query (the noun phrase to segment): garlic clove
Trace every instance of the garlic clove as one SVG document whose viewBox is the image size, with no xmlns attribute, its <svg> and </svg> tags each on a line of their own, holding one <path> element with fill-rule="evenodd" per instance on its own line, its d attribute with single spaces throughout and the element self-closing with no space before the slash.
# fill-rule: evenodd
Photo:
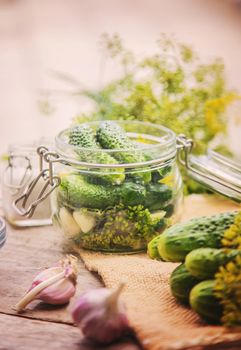
<svg viewBox="0 0 241 350">
<path fill-rule="evenodd" d="M 118 297 L 123 287 L 122 283 L 115 291 L 104 288 L 89 291 L 85 293 L 77 300 L 72 309 L 72 317 L 74 321 L 82 331 L 85 336 L 90 339 L 99 343 L 107 344 L 123 335 L 129 328 L 128 320 L 125 311 L 125 307 Z"/>
<path fill-rule="evenodd" d="M 61 267 L 57 266 L 53 267 L 51 267 L 46 269 L 42 271 L 34 278 L 32 283 L 28 291 L 29 291 L 35 287 L 39 284 L 51 277 L 55 276 L 63 271 L 63 269 Z"/>
<path fill-rule="evenodd" d="M 89 215 L 80 211 L 74 211 L 73 214 L 73 216 L 75 220 L 79 226 L 81 230 L 83 233 L 87 233 L 93 229 L 94 228 L 96 224 L 96 220 L 94 216 Z"/>
<path fill-rule="evenodd" d="M 34 279 L 29 290 L 15 307 L 18 312 L 23 310 L 30 302 L 37 299 L 50 304 L 57 305 L 61 305 L 69 302 L 70 298 L 74 295 L 76 290 L 77 268 L 77 258 L 71 256 L 67 256 L 66 258 L 57 263 L 57 266 L 51 267 L 39 273 Z"/>
<path fill-rule="evenodd" d="M 81 233 L 81 230 L 79 226 L 75 220 L 70 212 L 64 207 L 62 207 L 59 212 L 59 216 L 61 224 L 63 228 L 64 232 L 66 236 L 72 238 L 76 236 Z"/>
<path fill-rule="evenodd" d="M 74 296 L 76 289 L 72 282 L 70 280 L 66 279 L 61 279 L 61 280 L 50 286 L 44 289 L 38 294 L 37 298 L 44 302 L 48 304 L 57 305 L 63 305 L 69 302 L 70 298 Z"/>
</svg>

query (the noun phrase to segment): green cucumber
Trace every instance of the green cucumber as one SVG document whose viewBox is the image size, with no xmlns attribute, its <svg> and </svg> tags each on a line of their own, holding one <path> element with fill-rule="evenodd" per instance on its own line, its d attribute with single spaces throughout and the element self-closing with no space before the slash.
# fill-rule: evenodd
<svg viewBox="0 0 241 350">
<path fill-rule="evenodd" d="M 131 163 L 141 163 L 147 161 L 141 149 L 138 149 L 136 145 L 128 136 L 123 128 L 116 123 L 111 121 L 103 121 L 97 130 L 96 135 L 98 141 L 103 148 L 108 149 L 112 149 L 117 150 L 115 153 L 115 157 L 122 163 L 130 164 Z M 134 177 L 138 177 L 142 179 L 146 183 L 151 182 L 151 172 L 147 169 L 143 169 L 140 171 L 138 171 L 133 174 Z"/>
<path fill-rule="evenodd" d="M 218 299 L 214 295 L 215 280 L 207 280 L 199 283 L 191 289 L 189 300 L 191 308 L 196 312 L 204 319 L 211 323 L 218 323 L 222 316 L 222 307 Z"/>
<path fill-rule="evenodd" d="M 87 125 L 83 124 L 84 125 L 78 125 L 71 129 L 69 135 L 69 144 L 74 146 L 78 146 L 75 151 L 81 161 L 92 163 L 101 164 L 118 164 L 118 161 L 113 157 L 104 151 L 102 151 L 100 146 L 96 140 L 95 134 L 91 127 Z M 109 169 L 103 169 L 93 172 L 92 176 L 100 178 L 100 179 L 113 184 L 120 184 L 124 181 L 125 177 L 124 168 L 120 168 L 114 172 Z"/>
<path fill-rule="evenodd" d="M 130 181 L 126 181 L 119 187 L 120 199 L 121 203 L 126 206 L 144 205 L 146 195 L 146 191 L 145 187 L 141 184 L 135 183 Z"/>
<path fill-rule="evenodd" d="M 219 270 L 220 266 L 226 265 L 230 261 L 236 259 L 237 255 L 241 255 L 241 252 L 237 250 L 208 248 L 200 248 L 192 251 L 186 256 L 185 263 L 187 270 L 194 276 L 201 279 L 209 279 L 214 278 L 215 273 Z"/>
<path fill-rule="evenodd" d="M 160 235 L 154 238 L 148 243 L 147 252 L 147 253 L 151 259 L 161 260 L 159 253 L 157 248 L 160 237 Z"/>
<path fill-rule="evenodd" d="M 163 232 L 158 245 L 158 251 L 163 260 L 167 261 L 180 262 L 184 261 L 187 254 L 194 249 L 207 247 L 214 248 L 221 248 L 221 242 L 224 233 L 230 226 L 233 222 L 236 212 L 228 212 L 226 213 L 218 214 L 213 216 L 196 218 L 184 223 L 174 225 Z"/>
<path fill-rule="evenodd" d="M 63 203 L 63 205 L 67 206 L 74 209 L 84 207 L 89 208 L 100 209 L 104 209 L 113 206 L 119 202 L 119 196 L 117 191 L 115 186 L 109 186 L 97 185 L 89 183 L 85 180 L 83 176 L 75 174 L 69 174 L 61 176 L 61 183 L 58 189 L 58 201 Z"/>
<path fill-rule="evenodd" d="M 183 264 L 182 264 L 175 268 L 170 277 L 170 286 L 172 294 L 179 302 L 187 304 L 189 303 L 189 296 L 190 292 L 194 286 L 200 282 L 200 279 L 196 278 L 190 274 L 185 265 Z"/>
<path fill-rule="evenodd" d="M 151 211 L 156 210 L 163 209 L 172 198 L 172 191 L 170 187 L 166 185 L 162 184 L 157 184 L 149 183 L 146 187 L 146 189 L 145 206 L 151 210 Z"/>
</svg>

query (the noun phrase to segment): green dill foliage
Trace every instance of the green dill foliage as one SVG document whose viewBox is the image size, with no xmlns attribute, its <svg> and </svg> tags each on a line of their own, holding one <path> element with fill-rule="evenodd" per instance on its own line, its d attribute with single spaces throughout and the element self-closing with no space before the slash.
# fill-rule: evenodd
<svg viewBox="0 0 241 350">
<path fill-rule="evenodd" d="M 141 205 L 136 205 L 138 206 L 132 206 L 134 207 L 129 206 L 127 211 L 128 219 L 134 222 L 135 222 L 135 228 L 136 228 L 139 235 L 144 237 L 149 241 L 156 232 L 157 230 L 157 226 L 160 220 L 161 219 L 153 219 L 152 220 L 150 211 L 148 209 Z"/>
<path fill-rule="evenodd" d="M 94 91 L 83 91 L 83 95 L 91 99 L 95 104 L 94 109 L 89 113 L 80 114 L 76 119 L 77 123 L 87 120 L 108 119 L 139 120 L 163 125 L 171 129 L 177 134 L 182 133 L 195 140 L 195 154 L 205 153 L 210 144 L 218 135 L 227 133 L 227 119 L 225 113 L 227 106 L 237 97 L 235 93 L 227 90 L 224 77 L 224 65 L 220 59 L 215 59 L 208 63 L 203 63 L 192 48 L 162 34 L 158 41 L 156 54 L 142 58 L 125 48 L 121 39 L 117 34 L 109 36 L 105 33 L 102 37 L 102 46 L 104 53 L 104 57 L 113 59 L 121 68 L 122 73 L 119 78 L 107 84 L 101 89 Z M 203 192 L 202 188 L 194 182 L 189 180 L 184 172 L 184 180 L 187 184 L 187 193 L 194 192 Z M 227 151 L 226 147 L 220 145 L 223 152 Z"/>
<path fill-rule="evenodd" d="M 123 69 L 122 76 L 106 85 L 102 89 L 95 91 L 83 91 L 84 94 L 96 103 L 95 108 L 91 113 L 79 115 L 76 120 L 91 119 L 115 119 L 138 120 L 161 124 L 170 128 L 178 134 L 182 133 L 196 140 L 196 152 L 201 153 L 205 152 L 209 143 L 219 132 L 226 133 L 226 119 L 225 115 L 226 107 L 237 97 L 233 92 L 227 91 L 224 78 L 224 66 L 221 60 L 217 59 L 207 64 L 202 63 L 193 49 L 163 35 L 157 42 L 158 46 L 156 54 L 142 58 L 138 57 L 124 47 L 122 41 L 118 35 L 113 36 L 103 35 L 102 40 L 102 45 L 106 55 L 116 60 Z"/>
<path fill-rule="evenodd" d="M 224 325 L 228 326 L 232 326 L 241 325 L 241 257 L 237 256 L 233 261 L 231 261 L 226 265 L 221 267 L 219 271 L 215 276 L 215 296 L 219 299 L 223 309 L 222 319 L 221 320 Z M 235 216 L 234 223 L 230 228 L 225 231 L 224 236 L 222 243 L 224 247 L 239 249 L 241 252 L 241 211 Z"/>
<path fill-rule="evenodd" d="M 143 250 L 143 248 L 148 242 L 165 228 L 167 224 L 167 219 L 152 218 L 149 210 L 141 205 L 133 206 L 128 206 L 128 209 L 120 203 L 111 209 L 107 209 L 99 214 L 99 220 L 98 228 L 102 231 L 85 234 L 82 233 L 79 239 L 82 245 L 86 248 L 92 249 L 97 247 L 106 250 L 114 249 L 117 247 L 121 250 L 125 250 L 126 248 L 134 250 Z"/>
</svg>

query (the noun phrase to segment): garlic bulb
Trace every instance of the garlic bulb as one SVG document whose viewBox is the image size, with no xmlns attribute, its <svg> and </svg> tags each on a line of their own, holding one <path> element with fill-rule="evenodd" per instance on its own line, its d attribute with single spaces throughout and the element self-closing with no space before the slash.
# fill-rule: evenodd
<svg viewBox="0 0 241 350">
<path fill-rule="evenodd" d="M 76 289 L 77 269 L 77 259 L 73 256 L 68 256 L 60 261 L 54 266 L 46 269 L 39 273 L 34 279 L 31 286 L 28 291 L 25 295 L 17 304 L 15 308 L 18 312 L 23 310 L 30 302 L 36 299 L 40 300 L 46 303 L 56 305 L 62 305 L 68 303 L 70 299 L 75 293 Z"/>
<path fill-rule="evenodd" d="M 75 303 L 72 309 L 72 317 L 74 321 L 82 331 L 85 336 L 90 339 L 103 344 L 107 344 L 120 337 L 129 329 L 127 315 L 126 317 L 124 305 L 119 299 L 120 292 L 122 291 L 124 284 L 121 284 L 115 291 L 104 288 L 97 289 L 88 291 L 81 296 Z"/>
</svg>

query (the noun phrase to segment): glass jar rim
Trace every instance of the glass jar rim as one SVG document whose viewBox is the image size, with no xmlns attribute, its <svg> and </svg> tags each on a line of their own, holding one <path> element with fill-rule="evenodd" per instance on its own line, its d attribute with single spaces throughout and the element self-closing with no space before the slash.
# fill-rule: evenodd
<svg viewBox="0 0 241 350">
<path fill-rule="evenodd" d="M 132 120 L 131 121 L 121 120 L 100 120 L 98 121 L 94 121 L 77 124 L 83 126 L 87 125 L 93 128 L 97 127 L 103 122 L 109 122 L 116 123 L 121 126 L 128 129 L 128 126 L 135 126 L 138 128 L 148 129 L 160 134 L 160 136 L 153 135 L 149 134 L 144 134 L 145 138 L 151 141 L 155 141 L 156 143 L 149 144 L 143 143 L 143 147 L 138 147 L 134 152 L 151 151 L 158 151 L 158 157 L 155 157 L 156 160 L 160 158 L 165 158 L 165 160 L 172 158 L 176 155 L 176 134 L 171 130 L 161 125 L 151 123 Z M 103 152 L 114 156 L 116 153 L 121 152 L 122 154 L 129 153 L 133 150 L 129 148 L 117 149 L 90 148 L 71 145 L 68 142 L 68 135 L 70 131 L 74 129 L 75 126 L 62 130 L 55 138 L 55 144 L 57 153 L 61 156 L 67 159 L 70 158 L 74 158 L 75 151 L 84 152 L 96 152 L 94 153 Z M 128 135 L 134 137 L 141 136 L 142 134 L 137 132 L 133 132 L 127 131 Z"/>
<path fill-rule="evenodd" d="M 52 141 L 51 139 L 44 136 L 38 139 L 25 141 L 19 141 L 8 145 L 8 154 L 14 154 L 12 155 L 18 154 L 16 155 L 22 154 L 20 155 L 25 154 L 32 155 L 36 156 L 36 149 L 38 146 L 43 144 L 47 146 L 52 146 Z"/>
</svg>

